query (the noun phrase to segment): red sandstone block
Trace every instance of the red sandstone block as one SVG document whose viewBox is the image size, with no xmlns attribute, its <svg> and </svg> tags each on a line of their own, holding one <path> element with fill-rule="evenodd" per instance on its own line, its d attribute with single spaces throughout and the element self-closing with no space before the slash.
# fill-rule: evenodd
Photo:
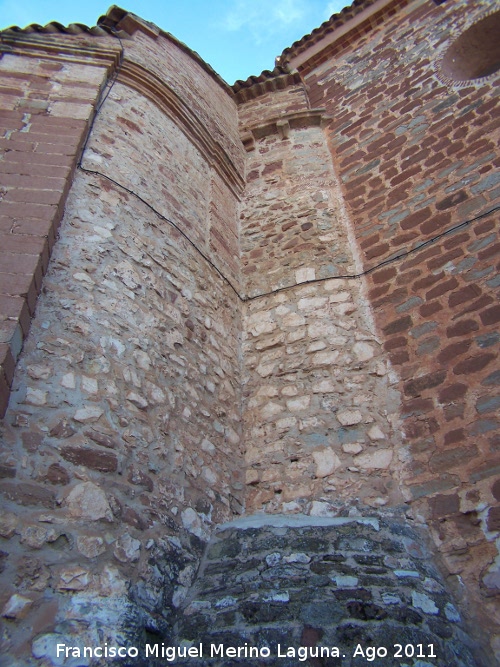
<svg viewBox="0 0 500 667">
<path fill-rule="evenodd" d="M 71 137 L 71 141 L 65 142 L 51 142 L 47 140 L 45 142 L 35 143 L 35 153 L 53 154 L 66 155 L 72 156 L 76 153 L 78 145 L 80 144 L 79 138 L 75 136 L 76 137 Z"/>
<path fill-rule="evenodd" d="M 441 256 L 427 262 L 427 267 L 432 271 L 443 266 L 449 262 L 453 261 L 453 260 L 463 256 L 464 252 L 461 248 L 457 248 Z"/>
<path fill-rule="evenodd" d="M 468 389 L 467 385 L 459 383 L 455 383 L 440 390 L 438 397 L 441 404 L 446 404 L 460 399 L 464 397 Z"/>
<path fill-rule="evenodd" d="M 421 274 L 420 270 L 415 268 L 405 272 L 399 274 L 396 281 L 396 284 L 401 285 L 407 285 L 412 282 L 416 280 Z"/>
<path fill-rule="evenodd" d="M 403 219 L 400 225 L 402 229 L 410 229 L 419 225 L 430 218 L 432 214 L 430 209 L 431 208 L 427 207 L 418 211 L 417 211 Z"/>
<path fill-rule="evenodd" d="M 41 237 L 48 240 L 49 249 L 51 249 L 55 239 L 54 232 L 54 220 L 39 220 L 31 218 L 27 218 L 19 221 L 15 221 L 13 224 L 13 233 L 21 236 L 26 235 L 29 237 Z"/>
<path fill-rule="evenodd" d="M 444 153 L 438 152 L 439 153 L 434 153 L 423 163 L 426 168 L 434 167 L 436 171 L 442 168 L 446 163 Z"/>
<path fill-rule="evenodd" d="M 51 166 L 67 168 L 71 167 L 74 161 L 74 157 L 71 155 L 53 154 L 41 154 L 30 152 L 28 156 L 24 150 L 14 150 L 6 154 L 6 160 L 11 164 L 28 163 L 31 165 L 44 165 L 47 167 Z"/>
<path fill-rule="evenodd" d="M 3 186 L 28 189 L 51 190 L 56 190 L 62 193 L 66 184 L 66 180 L 60 178 L 40 177 L 27 175 L 13 174 L 3 174 L 1 178 Z"/>
<path fill-rule="evenodd" d="M 430 246 L 427 250 L 421 250 L 416 253 L 410 258 L 404 261 L 403 267 L 405 270 L 415 266 L 423 265 L 425 260 L 433 257 L 441 255 L 441 247 L 435 244 Z"/>
<path fill-rule="evenodd" d="M 57 214 L 57 206 L 53 205 L 39 205 L 31 203 L 20 203 L 10 202 L 3 200 L 5 201 L 0 201 L 0 215 L 7 216 L 14 220 L 20 221 L 26 218 L 29 218 L 43 220 L 52 220 L 56 218 Z"/>
<path fill-rule="evenodd" d="M 363 159 L 367 156 L 366 152 L 362 150 L 359 150 L 351 154 L 347 155 L 341 160 L 340 165 L 342 170 L 346 169 L 351 165 L 354 169 L 357 162 L 360 168 L 364 164 Z"/>
<path fill-rule="evenodd" d="M 0 215 L 0 233 L 3 234 L 9 234 L 12 230 L 14 223 L 14 221 L 8 216 Z"/>
<path fill-rule="evenodd" d="M 13 135 L 13 138 L 10 139 L 0 138 L 0 151 L 5 153 L 7 156 L 9 152 L 14 151 L 24 153 L 32 153 L 35 148 L 35 143 L 26 141 L 25 142 L 17 141 L 17 135 Z"/>
<path fill-rule="evenodd" d="M 420 231 L 423 236 L 435 235 L 442 232 L 446 227 L 450 225 L 452 221 L 452 217 L 450 212 L 446 212 L 432 215 L 432 217 L 422 224 L 420 226 Z"/>
<path fill-rule="evenodd" d="M 442 211 L 447 208 L 451 208 L 453 206 L 457 206 L 457 204 L 460 204 L 468 198 L 468 193 L 464 190 L 460 190 L 437 202 L 436 203 L 436 207 L 438 211 Z"/>
<path fill-rule="evenodd" d="M 414 283 L 413 288 L 416 291 L 427 288 L 436 283 L 442 281 L 445 275 L 443 271 L 438 274 L 428 274 L 419 280 Z"/>
<path fill-rule="evenodd" d="M 487 259 L 494 256 L 499 253 L 500 253 L 500 243 L 498 243 L 491 246 L 490 246 L 483 250 L 478 253 L 478 258 L 482 260 Z"/>
<path fill-rule="evenodd" d="M 347 141 L 341 144 L 336 146 L 336 152 L 338 153 L 342 153 L 350 148 L 354 146 L 357 146 L 358 142 L 355 138 L 352 138 Z"/>
<path fill-rule="evenodd" d="M 0 284 L 5 295 L 12 296 L 22 296 L 26 298 L 29 310 L 31 315 L 34 314 L 38 292 L 33 275 L 21 274 L 0 273 Z"/>
<path fill-rule="evenodd" d="M 405 402 L 402 405 L 402 412 L 403 418 L 410 416 L 416 416 L 424 414 L 434 410 L 434 402 L 432 398 L 424 399 L 420 398 L 416 398 Z"/>
<path fill-rule="evenodd" d="M 367 260 L 374 259 L 383 255 L 387 253 L 390 249 L 389 243 L 384 243 L 379 245 L 378 245 L 371 248 L 365 252 L 365 256 Z"/>
<path fill-rule="evenodd" d="M 496 305 L 492 307 L 485 310 L 480 313 L 480 317 L 483 325 L 488 326 L 496 323 L 500 321 L 500 305 Z"/>
<path fill-rule="evenodd" d="M 0 108 L 0 119 L 8 120 L 12 120 L 14 121 L 18 120 L 22 121 L 22 119 L 24 115 L 22 112 L 18 111 L 14 111 L 3 109 Z"/>
<path fill-rule="evenodd" d="M 363 179 L 363 182 L 356 187 L 355 181 L 349 181 L 349 195 L 352 199 L 356 199 L 358 197 L 364 197 L 367 190 L 366 184 Z"/>
<path fill-rule="evenodd" d="M 408 353 L 404 350 L 400 350 L 400 351 L 390 353 L 390 360 L 393 365 L 402 365 L 408 362 L 409 361 L 409 357 Z"/>
<path fill-rule="evenodd" d="M 433 389 L 443 383 L 446 377 L 446 370 L 439 370 L 410 380 L 406 382 L 403 388 L 405 395 L 414 397 L 418 396 L 427 389 Z"/>
<path fill-rule="evenodd" d="M 408 290 L 404 287 L 394 290 L 385 296 L 374 302 L 373 301 L 373 306 L 376 310 L 388 304 L 392 304 L 397 305 L 403 302 L 407 298 L 408 294 Z"/>
<path fill-rule="evenodd" d="M 61 198 L 62 194 L 61 192 L 53 190 L 43 190 L 33 189 L 17 188 L 8 190 L 5 196 L 5 201 L 10 202 L 35 203 L 45 205 L 58 204 Z"/>
<path fill-rule="evenodd" d="M 452 249 L 454 247 L 458 245 L 465 244 L 470 240 L 470 236 L 468 232 L 464 232 L 464 233 L 453 236 L 444 241 L 443 246 L 446 250 Z"/>
<path fill-rule="evenodd" d="M 391 335 L 396 333 L 400 333 L 404 331 L 408 331 L 413 325 L 413 321 L 411 317 L 407 315 L 391 322 L 385 326 L 382 330 L 385 335 Z"/>
<path fill-rule="evenodd" d="M 25 506 L 41 506 L 49 508 L 54 508 L 56 503 L 55 493 L 39 485 L 26 482 L 18 483 L 8 480 L 0 480 L 0 493 L 5 496 L 8 500 L 18 503 Z"/>
<path fill-rule="evenodd" d="M 455 288 L 458 286 L 458 281 L 454 277 L 448 280 L 441 281 L 432 289 L 428 291 L 425 295 L 425 297 L 428 301 L 438 297 Z"/>
<path fill-rule="evenodd" d="M 412 232 L 408 232 L 400 234 L 396 236 L 391 239 L 391 245 L 396 247 L 401 246 L 407 246 L 408 244 L 419 236 L 418 232 L 414 231 Z"/>
<path fill-rule="evenodd" d="M 397 348 L 406 346 L 408 341 L 406 337 L 400 336 L 387 340 L 384 344 L 384 348 L 387 352 Z"/>
<path fill-rule="evenodd" d="M 468 305 L 456 315 L 454 316 L 455 318 L 460 317 L 470 312 L 473 312 L 489 306 L 494 300 L 492 296 L 485 294 L 477 300 L 473 302 Z"/>
<path fill-rule="evenodd" d="M 479 325 L 476 321 L 471 319 L 462 320 L 451 326 L 446 329 L 446 334 L 448 338 L 460 336 L 467 335 L 479 329 Z"/>
<path fill-rule="evenodd" d="M 448 299 L 448 305 L 453 308 L 460 304 L 473 299 L 481 295 L 482 291 L 478 285 L 471 284 L 461 288 L 453 292 L 450 295 Z"/>
<path fill-rule="evenodd" d="M 386 293 L 390 288 L 390 284 L 382 284 L 377 287 L 373 288 L 369 291 L 369 297 L 372 301 Z"/>
<path fill-rule="evenodd" d="M 439 311 L 443 309 L 443 306 L 437 300 L 435 302 L 424 304 L 420 307 L 419 312 L 424 317 L 429 317 Z"/>
<path fill-rule="evenodd" d="M 25 338 L 30 328 L 31 317 L 26 301 L 23 297 L 13 296 L 7 296 L 0 293 L 0 314 L 6 317 L 14 319 L 20 323 Z M 0 291 L 4 289 L 2 284 L 0 287 Z"/>
<path fill-rule="evenodd" d="M 432 509 L 432 515 L 433 519 L 439 519 L 456 513 L 459 511 L 460 499 L 457 494 L 450 494 L 448 495 L 440 494 L 430 499 L 429 501 Z"/>
<path fill-rule="evenodd" d="M 422 165 L 419 164 L 407 169 L 403 171 L 393 178 L 390 182 L 391 188 L 409 179 L 418 174 L 422 171 Z"/>
<path fill-rule="evenodd" d="M 10 132 L 15 131 L 16 137 L 17 138 L 19 134 L 18 130 L 22 129 L 23 124 L 21 119 L 17 121 L 5 119 L 0 118 L 0 135 L 5 135 L 6 132 Z"/>
<path fill-rule="evenodd" d="M 49 152 L 64 152 L 72 148 L 74 152 L 80 141 L 80 134 L 60 135 L 52 130 L 46 133 L 30 131 L 21 133 L 21 132 L 16 133 L 15 138 L 19 143 L 28 142 L 32 143 L 36 145 L 43 144 L 49 148 Z M 54 148 L 61 149 L 61 151 L 58 150 L 54 151 Z"/>
<path fill-rule="evenodd" d="M 473 231 L 476 236 L 480 236 L 483 234 L 487 233 L 496 228 L 496 224 L 494 220 L 488 219 L 490 220 L 485 220 L 475 225 Z"/>
<path fill-rule="evenodd" d="M 429 467 L 432 472 L 446 472 L 451 468 L 461 466 L 475 458 L 478 454 L 477 446 L 473 445 L 471 446 L 464 446 L 435 453 L 431 458 L 429 462 Z"/>
<path fill-rule="evenodd" d="M 36 131 L 53 131 L 57 135 L 75 135 L 83 131 L 86 127 L 87 121 L 81 119 L 77 119 L 65 117 L 45 116 L 38 116 L 32 120 L 31 126 Z"/>
<path fill-rule="evenodd" d="M 34 275 L 37 271 L 41 271 L 39 255 L 19 254 L 13 254 L 0 250 L 0 273 L 23 274 Z"/>
<path fill-rule="evenodd" d="M 438 354 L 437 358 L 440 363 L 444 365 L 451 360 L 455 358 L 460 355 L 465 354 L 469 349 L 471 345 L 471 340 L 465 340 L 455 343 L 451 344 L 446 347 Z"/>
<path fill-rule="evenodd" d="M 493 507 L 489 509 L 487 522 L 488 530 L 493 533 L 494 532 L 500 531 L 500 507 Z"/>
<path fill-rule="evenodd" d="M 384 283 L 395 277 L 397 273 L 395 267 L 387 267 L 385 268 L 381 268 L 376 270 L 371 274 L 373 282 L 378 284 L 379 283 Z"/>
<path fill-rule="evenodd" d="M 490 362 L 496 358 L 496 355 L 492 353 L 483 353 L 460 362 L 453 368 L 453 373 L 456 375 L 476 373 L 484 369 Z"/>
<path fill-rule="evenodd" d="M 463 441 L 466 437 L 465 432 L 463 428 L 459 428 L 445 433 L 444 438 L 444 444 L 445 446 L 457 443 Z"/>
<path fill-rule="evenodd" d="M 47 166 L 40 164 L 34 164 L 28 161 L 23 162 L 19 162 L 3 160 L 4 161 L 0 161 L 0 174 L 4 173 L 8 174 L 23 175 L 46 176 L 48 170 Z M 63 178 L 68 178 L 71 170 L 67 167 L 59 167 L 52 165 L 49 170 L 52 177 Z"/>
</svg>

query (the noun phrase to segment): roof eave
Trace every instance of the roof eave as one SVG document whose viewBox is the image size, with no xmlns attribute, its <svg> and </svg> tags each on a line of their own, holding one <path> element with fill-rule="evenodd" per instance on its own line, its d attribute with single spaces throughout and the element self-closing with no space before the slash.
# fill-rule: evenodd
<svg viewBox="0 0 500 667">
<path fill-rule="evenodd" d="M 342 21 L 342 15 L 333 15 L 330 20 L 321 26 L 321 28 L 306 36 L 285 51 L 277 60 L 277 64 L 302 72 L 310 70 L 319 62 L 326 59 L 328 53 L 334 50 L 336 44 L 343 40 L 347 40 L 350 35 L 364 34 L 384 21 L 387 14 L 393 10 L 409 4 L 412 0 L 368 0 L 363 4 L 353 3 L 352 9 L 358 4 L 359 9 L 354 16 Z"/>
</svg>

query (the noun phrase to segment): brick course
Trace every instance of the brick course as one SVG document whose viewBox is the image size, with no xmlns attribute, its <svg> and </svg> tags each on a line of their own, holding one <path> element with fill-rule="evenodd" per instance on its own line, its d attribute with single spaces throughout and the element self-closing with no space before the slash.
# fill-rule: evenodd
<svg viewBox="0 0 500 667">
<path fill-rule="evenodd" d="M 12 100 L 1 113 L 2 123 L 0 147 L 4 159 L 0 162 L 2 189 L 0 214 L 3 244 L 0 257 L 1 293 L 3 297 L 23 297 L 33 315 L 43 276 L 46 269 L 78 157 L 78 151 L 83 143 L 88 126 L 90 111 L 97 98 L 104 75 L 104 68 L 88 68 L 89 83 L 79 88 L 79 97 L 72 100 L 71 115 L 66 116 L 60 106 L 61 101 L 68 102 L 68 90 L 73 84 L 78 66 L 67 63 L 58 67 L 57 83 L 52 77 L 52 62 L 41 58 L 24 60 L 17 55 L 4 54 L 0 62 L 0 82 L 8 82 L 8 92 Z M 7 404 L 12 378 L 7 370 L 12 358 L 16 361 L 21 347 L 11 338 L 0 360 L 1 371 L 4 375 L 1 404 L 3 416 Z M 31 96 L 38 97 L 41 89 L 46 103 L 39 105 Z M 0 314 L 1 320 L 13 317 L 3 310 Z M 28 331 L 25 320 L 22 329 L 24 339 Z M 101 79 L 96 78 L 96 73 L 100 73 Z M 80 121 L 73 116 L 82 116 Z"/>
</svg>

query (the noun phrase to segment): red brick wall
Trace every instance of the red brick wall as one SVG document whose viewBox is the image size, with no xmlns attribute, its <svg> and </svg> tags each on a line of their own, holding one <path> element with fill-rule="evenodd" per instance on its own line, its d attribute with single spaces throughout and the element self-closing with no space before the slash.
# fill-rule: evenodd
<svg viewBox="0 0 500 667">
<path fill-rule="evenodd" d="M 0 417 L 5 413 L 16 362 L 29 328 L 59 224 L 81 146 L 84 140 L 92 110 L 105 76 L 105 67 L 87 67 L 41 58 L 24 58 L 19 55 L 4 54 L 0 61 L 0 352 Z"/>
<path fill-rule="evenodd" d="M 439 76 L 439 60 L 451 40 L 492 8 L 490 2 L 456 3 L 414 2 L 343 53 L 305 76 L 313 107 L 325 106 L 334 119 L 328 129 L 330 145 L 366 269 L 410 249 L 450 228 L 493 209 L 500 197 L 497 148 L 500 136 L 497 106 L 499 75 L 462 85 L 444 84 Z M 498 224 L 500 217 L 498 211 L 441 238 L 409 256 L 369 273 L 369 294 L 387 355 L 400 376 L 405 439 L 403 480 L 416 513 L 430 518 L 432 530 L 450 571 L 466 580 L 477 602 L 486 594 L 488 615 L 496 616 L 490 597 L 499 593 L 495 540 L 498 535 L 497 512 L 500 465 L 498 422 L 498 324 L 500 317 L 498 302 Z"/>
</svg>

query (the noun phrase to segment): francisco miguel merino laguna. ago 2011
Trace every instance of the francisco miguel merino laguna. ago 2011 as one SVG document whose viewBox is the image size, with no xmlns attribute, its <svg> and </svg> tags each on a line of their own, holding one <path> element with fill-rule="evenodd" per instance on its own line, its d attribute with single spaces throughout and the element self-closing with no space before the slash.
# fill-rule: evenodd
<svg viewBox="0 0 500 667">
<path fill-rule="evenodd" d="M 246 644 L 237 647 L 220 644 L 210 644 L 209 650 L 205 655 L 203 643 L 193 646 L 167 646 L 163 644 L 146 644 L 142 651 L 144 657 L 157 658 L 163 658 L 168 662 L 173 662 L 179 658 L 187 659 L 208 657 L 213 658 L 233 657 L 242 658 L 296 658 L 300 663 L 310 658 L 326 657 L 333 658 L 341 658 L 346 656 L 339 647 L 316 646 L 312 647 L 289 647 L 278 644 L 276 652 L 273 657 L 269 647 L 257 647 Z M 357 644 L 353 652 L 352 657 L 364 658 L 367 662 L 372 662 L 376 658 L 397 657 L 437 658 L 433 644 L 424 645 L 420 644 L 394 644 L 390 650 L 383 646 L 377 647 L 373 646 L 367 647 Z M 94 658 L 132 658 L 139 657 L 140 651 L 136 646 L 110 646 L 80 647 L 57 643 L 56 648 L 57 658 L 79 658 L 83 657 Z"/>
</svg>

